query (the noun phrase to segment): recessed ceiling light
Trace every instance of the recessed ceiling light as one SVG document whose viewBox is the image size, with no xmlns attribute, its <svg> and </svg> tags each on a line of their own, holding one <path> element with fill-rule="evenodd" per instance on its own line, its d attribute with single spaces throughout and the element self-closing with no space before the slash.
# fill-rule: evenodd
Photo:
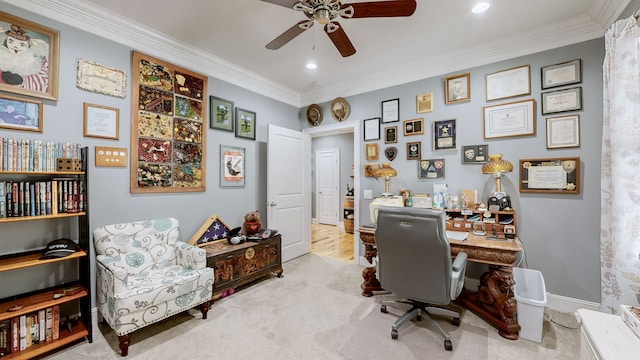
<svg viewBox="0 0 640 360">
<path fill-rule="evenodd" d="M 313 63 L 314 62 L 310 62 L 306 64 L 306 68 L 312 70 L 318 69 L 317 68 L 317 64 Z"/>
<path fill-rule="evenodd" d="M 474 13 L 480 13 L 484 12 L 489 9 L 489 8 L 491 4 L 488 2 L 479 2 L 473 6 L 472 11 Z"/>
</svg>

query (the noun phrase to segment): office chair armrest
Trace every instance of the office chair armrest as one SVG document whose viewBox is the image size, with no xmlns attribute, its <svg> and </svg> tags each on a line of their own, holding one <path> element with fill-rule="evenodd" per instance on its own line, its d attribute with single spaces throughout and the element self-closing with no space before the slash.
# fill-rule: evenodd
<svg viewBox="0 0 640 360">
<path fill-rule="evenodd" d="M 464 268 L 466 261 L 468 257 L 467 253 L 463 252 L 459 252 L 461 253 L 458 253 L 452 265 L 452 271 L 457 272 Z"/>
</svg>

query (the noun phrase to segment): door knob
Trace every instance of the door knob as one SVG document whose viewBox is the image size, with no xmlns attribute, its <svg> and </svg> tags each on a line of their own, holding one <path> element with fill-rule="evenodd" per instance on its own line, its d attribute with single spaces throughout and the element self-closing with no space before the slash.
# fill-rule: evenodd
<svg viewBox="0 0 640 360">
<path fill-rule="evenodd" d="M 272 207 L 278 205 L 274 202 L 269 202 L 268 205 Z"/>
</svg>

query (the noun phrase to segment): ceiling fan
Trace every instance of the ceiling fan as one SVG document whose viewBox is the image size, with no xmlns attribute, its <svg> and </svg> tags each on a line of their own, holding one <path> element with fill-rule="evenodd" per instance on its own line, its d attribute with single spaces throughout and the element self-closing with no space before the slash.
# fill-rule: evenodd
<svg viewBox="0 0 640 360">
<path fill-rule="evenodd" d="M 266 45 L 266 49 L 277 50 L 311 27 L 316 22 L 324 27 L 325 31 L 342 56 L 347 57 L 356 53 L 355 48 L 341 26 L 336 20 L 339 16 L 344 19 L 380 17 L 396 17 L 411 16 L 416 8 L 416 0 L 397 0 L 370 2 L 360 2 L 345 4 L 340 0 L 262 0 L 262 1 L 282 6 L 303 12 L 308 19 L 297 23 Z"/>
</svg>

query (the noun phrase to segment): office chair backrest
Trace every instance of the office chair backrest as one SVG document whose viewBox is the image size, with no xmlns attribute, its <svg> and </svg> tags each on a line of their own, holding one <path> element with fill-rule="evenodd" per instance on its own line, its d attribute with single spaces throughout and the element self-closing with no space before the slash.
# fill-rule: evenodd
<svg viewBox="0 0 640 360">
<path fill-rule="evenodd" d="M 444 212 L 439 210 L 416 208 L 399 208 L 383 207 L 379 211 L 375 236 L 378 253 L 378 276 L 382 287 L 398 296 L 433 304 L 448 304 L 451 300 L 450 292 L 452 271 L 452 263 L 449 243 L 446 237 L 445 216 Z"/>
</svg>

